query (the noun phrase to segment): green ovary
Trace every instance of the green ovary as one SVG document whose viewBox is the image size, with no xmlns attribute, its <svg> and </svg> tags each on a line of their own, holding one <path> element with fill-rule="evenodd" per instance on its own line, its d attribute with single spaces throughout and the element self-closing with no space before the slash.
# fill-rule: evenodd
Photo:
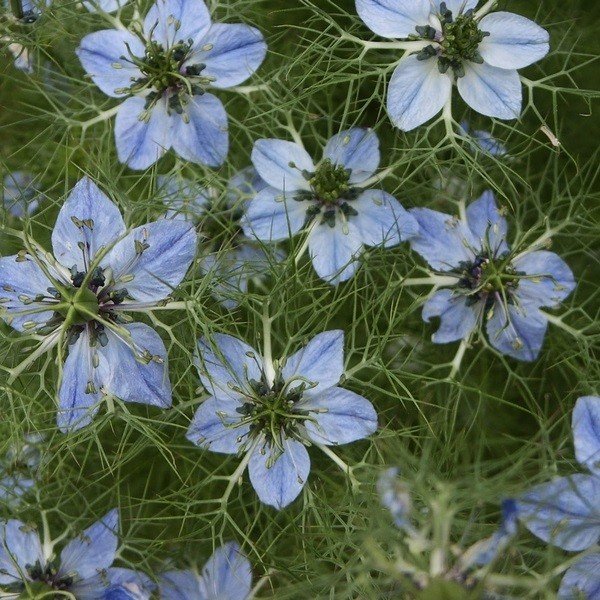
<svg viewBox="0 0 600 600">
<path fill-rule="evenodd" d="M 334 165 L 330 159 L 324 159 L 312 177 L 309 181 L 316 198 L 326 204 L 331 204 L 344 197 L 350 190 L 349 180 L 350 174 L 348 170 L 342 166 Z"/>
</svg>

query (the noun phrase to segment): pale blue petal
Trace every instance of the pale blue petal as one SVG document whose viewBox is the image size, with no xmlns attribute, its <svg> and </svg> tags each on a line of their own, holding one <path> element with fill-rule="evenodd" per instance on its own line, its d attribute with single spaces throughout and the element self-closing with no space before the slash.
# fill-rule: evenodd
<svg viewBox="0 0 600 600">
<path fill-rule="evenodd" d="M 251 482 L 261 502 L 280 510 L 291 503 L 299 495 L 307 480 L 310 470 L 310 458 L 304 445 L 296 440 L 287 438 L 282 441 L 283 447 L 283 454 L 279 448 L 271 447 L 267 443 L 259 444 L 253 452 L 249 464 L 249 474 Z"/>
<path fill-rule="evenodd" d="M 356 7 L 357 13 L 371 31 L 383 37 L 392 38 L 404 38 L 416 33 L 416 26 L 428 24 L 431 7 L 429 0 L 356 0 Z"/>
<path fill-rule="evenodd" d="M 519 498 L 517 504 L 519 518 L 532 533 L 546 542 L 568 551 L 577 551 L 584 550 L 597 544 L 600 537 L 600 506 L 597 501 L 600 496 L 600 478 L 581 474 L 560 478 L 548 483 L 537 486 Z"/>
<path fill-rule="evenodd" d="M 309 439 L 317 444 L 332 445 L 344 444 L 365 438 L 377 431 L 377 414 L 371 402 L 365 398 L 351 391 L 337 387 L 332 387 L 321 392 L 302 399 L 294 406 L 294 410 L 301 411 L 309 411 L 309 419 L 304 422 Z"/>
<path fill-rule="evenodd" d="M 544 57 L 549 52 L 549 35 L 547 31 L 529 19 L 516 14 L 501 11 L 488 14 L 479 23 L 480 30 L 490 34 L 484 38 L 477 49 L 487 64 L 504 69 L 519 69 L 530 65 Z"/>
<path fill-rule="evenodd" d="M 382 472 L 378 478 L 376 486 L 382 505 L 389 510 L 397 527 L 410 531 L 411 525 L 409 520 L 412 507 L 412 503 L 408 485 L 399 478 L 400 472 L 397 467 L 391 467 Z"/>
<path fill-rule="evenodd" d="M 475 254 L 481 250 L 480 245 L 468 227 L 460 220 L 447 214 L 425 208 L 415 208 L 408 211 L 416 218 L 420 232 L 409 240 L 411 248 L 423 257 L 432 268 L 442 271 L 449 271 L 457 267 L 463 262 L 470 262 L 474 260 Z"/>
<path fill-rule="evenodd" d="M 318 334 L 309 341 L 307 345 L 287 358 L 282 370 L 283 379 L 287 382 L 298 377 L 297 385 L 309 382 L 315 385 L 306 390 L 305 395 L 309 396 L 318 395 L 328 388 L 338 385 L 344 371 L 344 332 L 340 330 L 333 330 Z M 291 385 L 290 390 L 297 386 Z"/>
<path fill-rule="evenodd" d="M 146 118 L 145 98 L 134 96 L 124 101 L 119 108 L 115 122 L 115 139 L 118 157 L 121 163 L 127 164 L 130 168 L 138 170 L 146 169 L 155 163 L 171 146 L 171 120 L 166 109 L 166 99 L 162 98 L 155 104 Z"/>
<path fill-rule="evenodd" d="M 163 202 L 168 208 L 167 212 L 165 216 L 170 219 L 179 219 L 196 223 L 203 214 L 208 202 L 210 201 L 210 191 L 185 178 L 176 176 L 157 176 L 157 188 Z"/>
<path fill-rule="evenodd" d="M 498 157 L 507 156 L 508 151 L 505 145 L 491 135 L 488 131 L 480 130 L 474 130 L 472 133 L 477 144 L 483 151 L 492 156 Z"/>
<path fill-rule="evenodd" d="M 85 272 L 91 261 L 101 249 L 111 247 L 125 231 L 125 225 L 119 209 L 98 187 L 90 178 L 84 177 L 74 186 L 59 213 L 52 234 L 52 245 L 55 258 L 65 267 L 70 268 L 75 265 L 78 271 Z M 74 219 L 81 221 L 87 221 L 88 225 L 80 227 L 75 224 Z M 79 246 L 82 242 L 86 246 L 85 254 Z M 100 264 L 106 264 L 104 259 Z"/>
<path fill-rule="evenodd" d="M 465 62 L 465 75 L 457 80 L 458 91 L 465 102 L 473 109 L 483 115 L 506 120 L 517 119 L 521 113 L 522 101 L 522 91 L 521 82 L 517 71 L 497 68 L 485 63 L 481 64 Z"/>
<path fill-rule="evenodd" d="M 594 553 L 583 557 L 567 570 L 562 580 L 558 594 L 558 600 L 600 600 L 600 553 Z"/>
<path fill-rule="evenodd" d="M 241 551 L 239 545 L 234 542 L 228 542 L 216 550 L 203 568 L 200 586 L 202 600 L 244 600 L 249 599 L 252 585 L 252 576 L 250 563 Z"/>
<path fill-rule="evenodd" d="M 452 13 L 454 20 L 459 14 L 463 14 L 469 10 L 474 9 L 477 5 L 479 0 L 431 0 L 431 1 L 437 13 L 440 9 L 441 2 L 445 2 L 446 6 Z"/>
<path fill-rule="evenodd" d="M 186 64 L 196 64 L 201 63 L 207 65 L 202 72 L 202 76 L 214 77 L 211 86 L 217 88 L 227 88 L 241 84 L 257 70 L 266 56 L 267 46 L 261 33 L 258 29 L 242 24 L 230 24 L 214 23 L 206 35 L 201 39 L 200 44 Z M 202 49 L 210 46 L 209 50 Z"/>
<path fill-rule="evenodd" d="M 365 190 L 357 199 L 350 202 L 350 206 L 357 211 L 358 215 L 351 217 L 353 225 L 358 229 L 362 241 L 365 245 L 391 247 L 418 234 L 419 228 L 416 220 L 393 196 L 382 190 Z"/>
<path fill-rule="evenodd" d="M 89 12 L 95 12 L 99 10 L 109 13 L 114 12 L 122 7 L 127 4 L 128 0 L 84 0 L 83 4 Z"/>
<path fill-rule="evenodd" d="M 579 462 L 593 473 L 600 477 L 600 397 L 596 396 L 586 396 L 578 398 L 574 408 L 572 418 L 572 425 L 576 457 Z"/>
<path fill-rule="evenodd" d="M 334 227 L 326 223 L 319 223 L 310 235 L 309 244 L 309 253 L 313 266 L 319 277 L 332 285 L 336 285 L 351 278 L 359 267 L 358 257 L 363 249 L 361 237 L 359 230 L 351 221 L 342 224 L 341 219 L 337 218 Z"/>
<path fill-rule="evenodd" d="M 409 55 L 401 60 L 393 74 L 388 86 L 387 107 L 390 118 L 396 127 L 404 131 L 409 131 L 428 121 L 438 113 L 450 98 L 452 90 L 452 79 L 448 73 L 444 74 L 439 72 L 437 60 L 433 59 L 423 60 L 418 60 L 416 55 Z"/>
<path fill-rule="evenodd" d="M 4 585 L 14 583 L 28 578 L 26 569 L 27 565 L 33 565 L 37 562 L 45 563 L 44 556 L 39 537 L 37 532 L 20 521 L 11 519 L 0 523 L 0 584 Z"/>
<path fill-rule="evenodd" d="M 17 315 L 16 312 L 39 307 L 37 303 L 29 303 L 39 295 L 48 296 L 48 288 L 53 286 L 38 264 L 28 257 L 23 260 L 17 255 L 0 257 L 0 315 L 10 326 L 19 331 L 33 331 L 29 327 L 29 323 L 35 323 L 39 325 L 45 324 L 54 314 L 51 310 L 39 313 Z M 28 328 L 24 328 L 24 324 L 28 324 Z"/>
<path fill-rule="evenodd" d="M 203 386 L 213 395 L 219 398 L 232 398 L 237 400 L 241 394 L 232 390 L 232 386 L 248 390 L 248 380 L 260 381 L 262 373 L 262 356 L 253 348 L 241 340 L 232 336 L 224 334 L 213 334 L 212 345 L 207 338 L 201 338 L 198 342 L 198 354 L 194 360 Z"/>
<path fill-rule="evenodd" d="M 509 251 L 509 249 L 506 243 L 507 230 L 508 226 L 505 218 L 498 209 L 493 191 L 487 190 L 482 194 L 480 198 L 470 203 L 466 210 L 467 222 L 470 229 L 479 243 L 479 247 L 489 249 L 492 257 L 500 257 Z"/>
<path fill-rule="evenodd" d="M 101 388 L 108 380 L 109 374 L 108 365 L 101 353 L 97 353 L 95 348 L 91 348 L 89 334 L 86 328 L 79 336 L 75 343 L 69 347 L 68 355 L 63 367 L 61 385 L 59 391 L 59 404 L 57 416 L 57 426 L 64 433 L 82 428 L 91 423 L 99 408 L 99 403 L 101 399 Z M 93 366 L 93 355 L 97 355 L 99 361 L 97 367 Z"/>
<path fill-rule="evenodd" d="M 39 203 L 38 191 L 34 184 L 34 177 L 29 173 L 22 171 L 15 171 L 5 176 L 3 183 L 2 202 L 4 207 L 13 217 L 20 218 L 33 214 L 38 207 Z"/>
<path fill-rule="evenodd" d="M 176 571 L 169 571 L 162 574 L 159 581 L 160 596 L 161 600 L 192 600 L 201 598 L 200 593 L 200 583 L 199 578 L 192 570 L 180 570 Z"/>
<path fill-rule="evenodd" d="M 84 581 L 77 582 L 68 590 L 76 596 L 77 600 L 150 600 L 151 595 L 156 586 L 145 574 L 128 569 L 112 567 Z"/>
<path fill-rule="evenodd" d="M 182 220 L 163 219 L 136 228 L 116 244 L 106 258 L 106 263 L 112 267 L 115 281 L 112 289 L 126 289 L 129 295 L 136 300 L 146 302 L 154 302 L 162 300 L 174 291 L 184 278 L 196 253 L 197 235 L 193 226 Z M 138 251 L 143 247 L 143 251 Z"/>
<path fill-rule="evenodd" d="M 228 201 L 232 207 L 239 199 L 247 200 L 255 197 L 257 193 L 269 186 L 260 176 L 253 166 L 249 166 L 237 172 L 231 179 L 228 184 Z"/>
<path fill-rule="evenodd" d="M 275 241 L 289 238 L 298 232 L 304 226 L 308 204 L 294 199 L 292 194 L 285 195 L 281 190 L 269 186 L 260 191 L 249 203 L 241 222 L 244 233 L 247 237 L 267 241 Z"/>
<path fill-rule="evenodd" d="M 98 31 L 86 35 L 81 41 L 80 46 L 76 49 L 76 53 L 84 69 L 101 91 L 111 97 L 117 97 L 126 95 L 125 89 L 130 87 L 135 80 L 143 76 L 139 68 L 131 62 L 129 50 L 134 56 L 144 58 L 145 48 L 141 40 L 130 31 L 123 29 L 111 29 Z"/>
<path fill-rule="evenodd" d="M 65 546 L 61 553 L 60 562 L 59 576 L 64 577 L 70 576 L 77 580 L 84 580 L 92 577 L 111 566 L 115 559 L 118 542 L 117 534 L 119 523 L 118 509 L 113 509 L 102 518 L 84 531 Z"/>
<path fill-rule="evenodd" d="M 323 157 L 330 160 L 336 165 L 342 166 L 351 171 L 349 182 L 353 184 L 363 182 L 373 175 L 379 166 L 380 160 L 379 140 L 376 133 L 372 129 L 358 128 L 354 128 L 340 132 L 329 139 L 324 150 Z"/>
<path fill-rule="evenodd" d="M 250 428 L 249 424 L 239 424 L 244 415 L 238 411 L 243 405 L 242 401 L 223 397 L 217 399 L 212 396 L 202 402 L 195 414 L 191 422 L 186 435 L 187 439 L 199 447 L 218 453 L 227 454 L 236 454 L 239 450 L 242 443 L 246 442 Z"/>
<path fill-rule="evenodd" d="M 288 192 L 310 189 L 307 178 L 303 175 L 304 171 L 310 173 L 315 171 L 314 163 L 304 148 L 293 142 L 275 139 L 260 139 L 255 142 L 251 157 L 254 166 L 263 180 L 274 188 Z"/>
<path fill-rule="evenodd" d="M 181 115 L 173 114 L 171 139 L 172 147 L 179 156 L 189 161 L 213 167 L 220 166 L 226 159 L 229 145 L 228 136 L 227 114 L 221 101 L 212 94 L 206 93 L 200 96 L 192 96 L 184 107 L 184 113 L 188 118 L 189 122 L 184 121 Z"/>
<path fill-rule="evenodd" d="M 518 297 L 533 305 L 540 307 L 558 307 L 562 301 L 568 297 L 575 287 L 575 280 L 572 272 L 568 265 L 557 254 L 547 251 L 533 251 L 513 260 L 512 265 L 518 273 L 522 272 L 531 277 L 520 277 L 517 292 Z"/>
<path fill-rule="evenodd" d="M 498 299 L 494 305 L 492 314 L 487 323 L 487 331 L 489 340 L 492 346 L 502 353 L 523 361 L 534 361 L 539 354 L 544 338 L 547 327 L 547 318 L 533 305 L 521 303 L 517 306 L 510 304 L 506 307 Z"/>
<path fill-rule="evenodd" d="M 128 332 L 129 336 L 121 338 L 111 331 L 106 330 L 109 339 L 107 346 L 98 348 L 98 352 L 105 358 L 110 370 L 110 379 L 106 385 L 108 392 L 126 402 L 141 403 L 168 409 L 172 403 L 171 386 L 168 373 L 168 360 L 165 346 L 157 332 L 146 324 L 134 323 L 133 324 L 120 326 Z"/>
<path fill-rule="evenodd" d="M 188 42 L 188 38 L 198 42 L 205 36 L 211 25 L 210 14 L 203 0 L 157 0 L 150 8 L 144 20 L 143 30 L 147 39 L 151 39 L 158 42 L 164 46 L 170 47 L 180 41 Z"/>
<path fill-rule="evenodd" d="M 429 322 L 434 317 L 440 317 L 440 327 L 432 336 L 432 342 L 439 344 L 444 344 L 467 338 L 477 325 L 483 309 L 481 302 L 468 305 L 466 296 L 456 294 L 450 289 L 443 289 L 438 291 L 426 301 L 423 307 L 422 317 L 425 322 Z"/>
</svg>

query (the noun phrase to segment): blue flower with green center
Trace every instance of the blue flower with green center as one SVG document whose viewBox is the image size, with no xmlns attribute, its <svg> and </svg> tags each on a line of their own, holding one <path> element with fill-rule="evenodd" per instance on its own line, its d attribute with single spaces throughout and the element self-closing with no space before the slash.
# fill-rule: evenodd
<svg viewBox="0 0 600 600">
<path fill-rule="evenodd" d="M 217 453 L 243 455 L 243 465 L 248 465 L 250 480 L 262 502 L 280 509 L 291 503 L 301 492 L 309 475 L 310 461 L 306 445 L 324 446 L 345 444 L 365 438 L 377 429 L 377 416 L 372 404 L 362 396 L 338 386 L 343 370 L 343 331 L 330 331 L 315 336 L 304 348 L 280 362 L 273 361 L 239 339 L 223 334 L 214 335 L 214 350 L 207 339 L 199 340 L 197 361 L 201 382 L 211 395 L 198 409 L 188 430 L 187 437 L 194 444 Z"/>
<path fill-rule="evenodd" d="M 127 569 L 112 566 L 117 555 L 119 517 L 117 509 L 114 509 L 65 545 L 59 557 L 54 554 L 54 544 L 52 540 L 41 540 L 35 528 L 20 521 L 12 520 L 0 523 L 0 590 L 13 598 L 62 597 L 74 597 L 80 600 L 148 600 L 155 586 L 145 574 Z M 56 596 L 51 595 L 53 591 L 57 592 Z"/>
<path fill-rule="evenodd" d="M 558 596 L 561 600 L 589 599 L 596 600 L 600 597 L 600 396 L 585 396 L 577 400 L 572 417 L 572 425 L 576 459 L 590 472 L 561 477 L 535 487 L 517 499 L 518 517 L 532 533 L 547 543 L 568 551 L 585 551 L 566 572 L 561 584 Z"/>
<path fill-rule="evenodd" d="M 117 114 L 115 126 L 115 138 L 119 160 L 134 169 L 146 169 L 154 163 L 171 147 L 184 160 L 215 167 L 224 163 L 228 150 L 227 116 L 222 102 L 208 90 L 231 88 L 241 83 L 256 71 L 266 56 L 266 45 L 260 31 L 246 25 L 212 23 L 208 9 L 202 0 L 157 0 L 148 12 L 137 34 L 125 29 L 97 31 L 84 37 L 77 51 L 81 63 L 96 85 L 108 96 L 124 99 Z"/>
<path fill-rule="evenodd" d="M 376 134 L 370 129 L 353 128 L 334 135 L 325 146 L 322 160 L 315 164 L 304 148 L 296 143 L 273 139 L 257 140 L 252 153 L 252 161 L 259 175 L 268 185 L 250 202 L 242 223 L 244 231 L 248 237 L 255 237 L 266 242 L 286 239 L 298 233 L 307 225 L 308 248 L 313 265 L 319 277 L 335 285 L 352 277 L 359 266 L 358 258 L 366 246 L 378 246 L 391 247 L 415 235 L 418 228 L 414 219 L 393 196 L 380 189 L 369 189 L 378 178 L 372 178 L 380 162 L 379 142 Z"/>
<path fill-rule="evenodd" d="M 500 352 L 525 361 L 534 361 L 539 354 L 548 324 L 548 318 L 541 308 L 556 308 L 574 289 L 575 281 L 569 266 L 556 254 L 545 250 L 525 250 L 517 253 L 511 252 L 507 243 L 507 222 L 498 209 L 492 192 L 488 191 L 466 208 L 465 216 L 460 218 L 425 208 L 415 208 L 410 211 L 419 224 L 419 235 L 410 240 L 411 248 L 423 257 L 436 272 L 443 276 L 444 287 L 429 297 L 423 308 L 423 319 L 428 322 L 435 316 L 441 319 L 439 330 L 431 336 L 434 342 L 442 344 L 470 338 L 473 332 L 485 325 L 490 344 Z"/>
<path fill-rule="evenodd" d="M 60 211 L 52 235 L 53 257 L 33 242 L 18 254 L 0 259 L 0 316 L 17 331 L 44 337 L 40 351 L 49 351 L 60 343 L 68 355 L 63 366 L 59 392 L 58 426 L 63 432 L 80 428 L 90 423 L 105 396 L 112 395 L 128 402 L 136 402 L 167 408 L 172 402 L 167 366 L 167 352 L 160 337 L 150 326 L 134 322 L 127 312 L 145 311 L 162 304 L 183 279 L 195 255 L 197 237 L 194 228 L 185 222 L 162 219 L 128 231 L 117 206 L 110 201 L 91 180 L 84 178 L 75 186 Z"/>
<path fill-rule="evenodd" d="M 534 63 L 544 57 L 549 51 L 549 34 L 530 19 L 508 12 L 488 13 L 489 3 L 481 11 L 475 11 L 479 0 L 356 0 L 357 12 L 366 25 L 375 33 L 387 38 L 409 39 L 402 46 L 406 53 L 394 71 L 388 87 L 387 108 L 391 119 L 398 128 L 409 131 L 426 122 L 451 103 L 452 86 L 456 83 L 460 97 L 474 110 L 484 115 L 507 120 L 519 118 L 522 105 L 522 90 L 518 70 Z"/>
<path fill-rule="evenodd" d="M 248 600 L 251 594 L 252 576 L 250 563 L 241 551 L 239 545 L 234 542 L 228 542 L 216 550 L 199 573 L 194 570 L 174 570 L 163 573 L 160 577 L 159 587 L 161 600 Z"/>
</svg>

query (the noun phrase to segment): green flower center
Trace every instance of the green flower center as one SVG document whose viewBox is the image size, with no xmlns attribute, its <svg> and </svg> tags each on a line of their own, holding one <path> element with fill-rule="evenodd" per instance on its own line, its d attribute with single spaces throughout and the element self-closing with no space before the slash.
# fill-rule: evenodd
<svg viewBox="0 0 600 600">
<path fill-rule="evenodd" d="M 453 21 L 443 24 L 443 37 L 440 43 L 442 50 L 442 57 L 451 66 L 467 61 L 480 62 L 481 60 L 478 50 L 479 45 L 487 34 L 480 30 L 472 15 L 460 15 Z"/>
<path fill-rule="evenodd" d="M 57 310 L 65 319 L 67 326 L 76 325 L 82 325 L 95 319 L 100 314 L 100 307 L 98 298 L 95 292 L 86 287 L 81 288 L 73 287 L 66 290 L 61 296 L 64 304 Z"/>
<path fill-rule="evenodd" d="M 316 198 L 324 204 L 333 204 L 338 200 L 345 197 L 349 193 L 351 189 L 349 182 L 350 176 L 350 171 L 342 166 L 334 165 L 330 159 L 324 159 L 310 179 L 309 182 Z"/>
</svg>

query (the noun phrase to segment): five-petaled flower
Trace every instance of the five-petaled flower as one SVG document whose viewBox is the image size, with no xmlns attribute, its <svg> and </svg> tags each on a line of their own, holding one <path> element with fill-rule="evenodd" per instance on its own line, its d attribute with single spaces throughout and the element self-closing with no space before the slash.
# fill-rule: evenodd
<svg viewBox="0 0 600 600">
<path fill-rule="evenodd" d="M 297 143 L 274 139 L 258 140 L 253 147 L 252 160 L 259 175 L 268 185 L 250 203 L 243 221 L 245 234 L 266 241 L 282 240 L 297 233 L 310 221 L 308 247 L 312 262 L 319 277 L 333 284 L 352 278 L 358 267 L 358 257 L 365 246 L 393 246 L 417 234 L 416 222 L 394 197 L 380 189 L 368 189 L 380 161 L 379 142 L 376 134 L 370 129 L 354 128 L 334 135 L 326 144 L 321 161 L 316 166 L 304 148 Z"/>
<path fill-rule="evenodd" d="M 187 434 L 188 439 L 199 446 L 218 453 L 244 455 L 244 464 L 248 464 L 250 480 L 261 501 L 280 509 L 292 502 L 302 490 L 310 471 L 310 461 L 306 446 L 313 444 L 320 446 L 344 444 L 365 438 L 377 429 L 377 416 L 372 404 L 362 396 L 338 386 L 343 373 L 343 331 L 329 331 L 316 336 L 302 349 L 281 362 L 273 362 L 242 341 L 228 335 L 218 334 L 214 336 L 215 350 L 204 337 L 199 341 L 197 363 L 202 383 L 211 395 L 197 410 Z"/>
<path fill-rule="evenodd" d="M 562 600 L 569 600 L 575 598 L 597 599 L 600 588 L 600 396 L 586 396 L 578 399 L 572 414 L 572 425 L 576 458 L 580 464 L 588 470 L 589 474 L 576 474 L 558 478 L 550 482 L 536 486 L 517 500 L 518 517 L 532 533 L 547 543 L 568 551 L 588 551 L 566 571 L 561 584 L 558 597 Z"/>
<path fill-rule="evenodd" d="M 211 23 L 209 11 L 202 0 L 158 0 L 148 12 L 141 27 L 135 33 L 126 29 L 104 30 L 92 33 L 83 38 L 77 53 L 84 68 L 98 87 L 108 96 L 125 99 L 118 110 L 115 126 L 115 138 L 119 160 L 134 169 L 144 169 L 152 165 L 171 147 L 183 159 L 210 166 L 219 166 L 224 162 L 228 149 L 227 114 L 221 101 L 207 90 L 230 88 L 246 80 L 261 65 L 266 53 L 266 45 L 259 31 L 247 25 Z"/>
<path fill-rule="evenodd" d="M 63 431 L 78 429 L 91 422 L 104 395 L 111 395 L 124 400 L 168 408 L 172 401 L 167 366 L 167 353 L 160 336 L 148 325 L 133 322 L 127 311 L 150 310 L 163 302 L 184 277 L 195 255 L 196 235 L 194 228 L 185 222 L 162 219 L 127 231 L 119 210 L 90 179 L 85 178 L 79 181 L 60 210 L 52 235 L 54 258 L 32 242 L 27 250 L 0 259 L 0 308 L 2 316 L 14 329 L 43 337 L 43 349 L 68 345 L 68 355 L 64 363 L 59 393 L 58 427 Z"/>
<path fill-rule="evenodd" d="M 412 40 L 398 45 L 408 51 L 395 70 L 388 86 L 387 109 L 393 123 L 402 130 L 409 131 L 426 122 L 451 102 L 452 87 L 455 82 L 460 95 L 471 108 L 484 115 L 508 120 L 518 118 L 522 105 L 522 87 L 517 69 L 528 66 L 544 57 L 549 52 L 549 36 L 545 30 L 527 18 L 507 12 L 486 13 L 489 3 L 480 11 L 474 12 L 479 0 L 356 0 L 357 12 L 368 27 L 375 33 L 384 37 Z"/>
<path fill-rule="evenodd" d="M 218 548 L 204 566 L 201 573 L 191 570 L 174 570 L 163 573 L 160 577 L 159 584 L 161 600 L 245 600 L 250 597 L 251 591 L 252 576 L 250 563 L 241 551 L 239 545 L 234 542 L 229 542 Z"/>
<path fill-rule="evenodd" d="M 168 206 L 167 217 L 187 220 L 195 223 L 199 232 L 200 244 L 199 264 L 201 271 L 211 277 L 211 292 L 228 309 L 236 308 L 239 296 L 247 292 L 250 279 L 259 279 L 266 274 L 273 263 L 284 261 L 285 255 L 281 249 L 269 248 L 255 238 L 244 234 L 240 222 L 246 204 L 261 190 L 268 186 L 252 167 L 247 167 L 234 175 L 228 183 L 225 193 L 221 195 L 216 188 L 201 188 L 182 178 L 160 176 L 158 180 L 160 193 L 164 195 L 164 202 Z"/>
<path fill-rule="evenodd" d="M 443 285 L 451 286 L 436 291 L 426 302 L 423 308 L 423 319 L 428 322 L 432 317 L 441 317 L 440 329 L 431 337 L 434 342 L 442 344 L 468 338 L 485 320 L 489 343 L 500 352 L 525 361 L 535 360 L 541 349 L 548 321 L 541 307 L 556 308 L 574 290 L 575 282 L 571 270 L 559 256 L 549 251 L 528 249 L 517 253 L 511 252 L 506 241 L 507 222 L 498 209 L 493 193 L 488 191 L 466 208 L 466 214 L 460 218 L 426 208 L 415 208 L 410 211 L 419 223 L 420 233 L 410 241 L 412 249 L 421 255 L 435 271 L 442 274 Z"/>
<path fill-rule="evenodd" d="M 35 528 L 18 520 L 10 520 L 0 524 L 0 589 L 14 598 L 56 597 L 66 596 L 84 600 L 148 600 L 155 586 L 145 574 L 127 569 L 112 566 L 116 557 L 118 542 L 117 532 L 119 520 L 118 511 L 114 509 L 69 542 L 63 549 L 59 558 L 54 555 L 54 541 L 46 539 L 41 540 Z"/>
</svg>

